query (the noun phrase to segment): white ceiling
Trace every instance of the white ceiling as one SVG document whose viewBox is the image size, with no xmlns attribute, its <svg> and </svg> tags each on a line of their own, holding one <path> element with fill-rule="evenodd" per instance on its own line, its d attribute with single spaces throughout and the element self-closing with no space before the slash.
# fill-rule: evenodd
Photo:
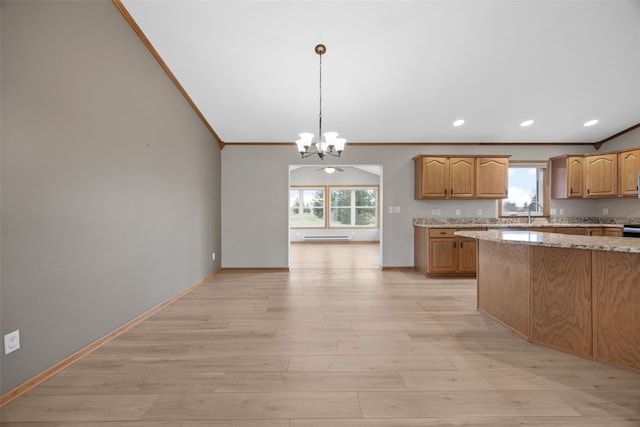
<svg viewBox="0 0 640 427">
<path fill-rule="evenodd" d="M 123 0 L 124 5 L 221 139 L 226 142 L 293 142 L 301 131 L 318 132 L 318 57 L 313 47 L 320 42 L 328 47 L 323 59 L 323 131 L 334 130 L 351 142 L 596 142 L 640 123 L 640 0 L 500 0 L 328 1 L 158 0 Z M 451 123 L 458 118 L 466 119 L 465 126 L 454 128 Z M 600 122 L 587 129 L 582 123 L 594 118 Z M 525 129 L 518 124 L 529 118 L 536 122 Z"/>
</svg>

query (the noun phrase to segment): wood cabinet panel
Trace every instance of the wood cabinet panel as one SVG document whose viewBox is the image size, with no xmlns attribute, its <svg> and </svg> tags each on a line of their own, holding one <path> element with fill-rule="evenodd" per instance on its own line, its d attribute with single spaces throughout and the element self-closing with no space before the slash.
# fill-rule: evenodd
<svg viewBox="0 0 640 427">
<path fill-rule="evenodd" d="M 591 251 L 575 249 L 540 247 L 531 247 L 531 336 L 532 340 L 579 355 L 592 356 L 591 293 Z"/>
<path fill-rule="evenodd" d="M 550 159 L 551 179 L 551 198 L 582 198 L 584 195 L 584 160 L 582 156 L 563 156 Z"/>
<path fill-rule="evenodd" d="M 619 173 L 618 177 L 619 185 L 619 196 L 638 197 L 638 175 L 640 172 L 640 149 L 625 151 L 618 154 L 618 169 Z"/>
<path fill-rule="evenodd" d="M 464 276 L 468 277 L 475 276 L 476 268 L 476 243 L 474 239 L 455 236 L 456 228 L 438 228 L 414 227 L 414 269 L 427 276 Z"/>
<path fill-rule="evenodd" d="M 458 257 L 457 242 L 457 238 L 445 238 L 429 239 L 429 273 L 453 273 L 457 272 Z"/>
<path fill-rule="evenodd" d="M 594 301 L 593 305 L 594 313 L 593 323 L 594 327 L 594 357 L 598 360 L 604 361 L 618 365 L 640 369 L 640 254 L 616 252 L 593 251 L 593 285 Z"/>
<path fill-rule="evenodd" d="M 429 235 L 428 233 L 429 229 L 422 227 L 414 227 L 414 270 L 418 271 L 424 275 L 427 275 L 428 269 L 428 241 Z"/>
<path fill-rule="evenodd" d="M 423 157 L 419 159 L 419 165 L 415 166 L 420 169 L 419 188 L 416 198 L 444 198 L 448 195 L 449 181 L 449 170 L 448 159 L 443 157 Z"/>
<path fill-rule="evenodd" d="M 413 158 L 414 164 L 414 199 L 462 199 L 485 198 L 507 198 L 509 156 L 486 157 L 474 156 L 432 156 L 418 155 Z"/>
<path fill-rule="evenodd" d="M 617 154 L 601 154 L 584 156 L 586 197 L 592 198 L 601 197 L 610 197 L 617 196 L 618 192 L 618 162 L 618 158 Z"/>
<path fill-rule="evenodd" d="M 476 239 L 464 238 L 461 237 L 457 239 L 459 244 L 458 257 L 458 271 L 463 272 L 475 274 L 476 270 L 477 257 L 476 244 Z"/>
<path fill-rule="evenodd" d="M 623 231 L 621 228 L 603 227 L 603 232 L 604 236 L 615 237 L 622 237 L 623 235 Z"/>
<path fill-rule="evenodd" d="M 530 337 L 530 303 L 529 280 L 529 246 L 497 243 L 480 239 L 478 243 L 478 254 L 477 297 L 478 309 L 494 318 L 512 329 L 526 338 Z"/>
<path fill-rule="evenodd" d="M 475 158 L 449 158 L 449 175 L 450 185 L 449 198 L 473 198 L 475 194 Z"/>
<path fill-rule="evenodd" d="M 506 198 L 508 191 L 508 177 L 509 161 L 508 157 L 476 158 L 476 198 Z"/>
</svg>

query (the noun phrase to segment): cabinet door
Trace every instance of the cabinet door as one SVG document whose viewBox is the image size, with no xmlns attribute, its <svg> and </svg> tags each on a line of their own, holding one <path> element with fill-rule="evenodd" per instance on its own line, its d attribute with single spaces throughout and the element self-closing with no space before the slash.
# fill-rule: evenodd
<svg viewBox="0 0 640 427">
<path fill-rule="evenodd" d="M 453 237 L 449 238 L 433 238 L 429 240 L 429 273 L 455 273 L 457 270 L 458 259 L 457 255 L 458 251 L 457 244 L 457 238 Z"/>
<path fill-rule="evenodd" d="M 604 236 L 613 237 L 622 237 L 623 235 L 623 230 L 620 228 L 603 227 L 603 232 Z"/>
<path fill-rule="evenodd" d="M 508 171 L 509 165 L 508 158 L 476 158 L 476 198 L 494 198 L 498 199 L 507 197 L 508 179 Z"/>
<path fill-rule="evenodd" d="M 617 178 L 618 174 L 617 167 L 617 154 L 605 154 L 597 155 L 585 156 L 585 171 L 586 197 L 609 197 L 616 196 L 618 189 Z"/>
<path fill-rule="evenodd" d="M 567 159 L 567 190 L 569 198 L 580 198 L 584 197 L 584 164 L 583 157 L 569 156 Z"/>
<path fill-rule="evenodd" d="M 584 193 L 583 189 L 584 187 L 583 156 L 561 156 L 563 157 L 552 158 L 550 162 L 551 172 L 551 197 L 555 199 L 578 198 L 582 198 Z"/>
<path fill-rule="evenodd" d="M 587 228 L 581 227 L 558 227 L 556 232 L 560 234 L 577 235 L 587 235 Z"/>
<path fill-rule="evenodd" d="M 640 150 L 632 150 L 630 151 L 626 151 L 618 154 L 619 182 L 619 196 L 627 196 L 638 197 L 638 175 L 640 172 Z"/>
<path fill-rule="evenodd" d="M 462 273 L 476 273 L 476 240 L 468 238 L 459 238 L 458 265 L 458 271 Z"/>
<path fill-rule="evenodd" d="M 422 157 L 421 178 L 421 198 L 438 198 L 442 199 L 447 197 L 449 189 L 449 166 L 448 159 L 443 157 Z"/>
<path fill-rule="evenodd" d="M 473 198 L 475 194 L 475 158 L 458 158 L 454 157 L 449 159 L 449 173 L 450 183 L 449 198 Z"/>
<path fill-rule="evenodd" d="M 587 230 L 587 235 L 592 236 L 603 236 L 604 234 L 603 228 L 601 227 L 589 227 Z"/>
</svg>

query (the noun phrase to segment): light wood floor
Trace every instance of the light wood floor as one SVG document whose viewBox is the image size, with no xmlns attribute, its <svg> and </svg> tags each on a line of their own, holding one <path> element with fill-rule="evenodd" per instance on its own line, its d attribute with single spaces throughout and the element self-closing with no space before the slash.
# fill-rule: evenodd
<svg viewBox="0 0 640 427">
<path fill-rule="evenodd" d="M 379 247 L 379 243 L 375 242 L 316 242 L 312 243 L 303 242 L 290 244 L 290 270 L 309 269 L 338 269 L 347 268 L 351 269 L 370 268 L 379 268 L 380 264 Z"/>
<path fill-rule="evenodd" d="M 426 279 L 418 273 L 367 269 L 317 269 L 282 272 L 223 272 L 200 287 L 3 408 L 1 426 L 138 427 L 175 426 L 379 427 L 458 426 L 640 426 L 640 375 L 613 368 L 530 344 L 475 310 L 475 281 L 471 279 Z"/>
</svg>

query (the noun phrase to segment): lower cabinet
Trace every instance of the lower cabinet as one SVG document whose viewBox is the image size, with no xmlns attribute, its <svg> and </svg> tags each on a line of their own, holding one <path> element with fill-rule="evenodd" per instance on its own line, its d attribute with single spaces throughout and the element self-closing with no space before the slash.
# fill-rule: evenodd
<svg viewBox="0 0 640 427">
<path fill-rule="evenodd" d="M 414 232 L 414 261 L 415 269 L 427 276 L 456 276 L 473 277 L 476 273 L 476 240 L 468 238 L 455 236 L 455 232 L 463 229 L 451 228 L 433 228 L 415 227 Z"/>
</svg>

